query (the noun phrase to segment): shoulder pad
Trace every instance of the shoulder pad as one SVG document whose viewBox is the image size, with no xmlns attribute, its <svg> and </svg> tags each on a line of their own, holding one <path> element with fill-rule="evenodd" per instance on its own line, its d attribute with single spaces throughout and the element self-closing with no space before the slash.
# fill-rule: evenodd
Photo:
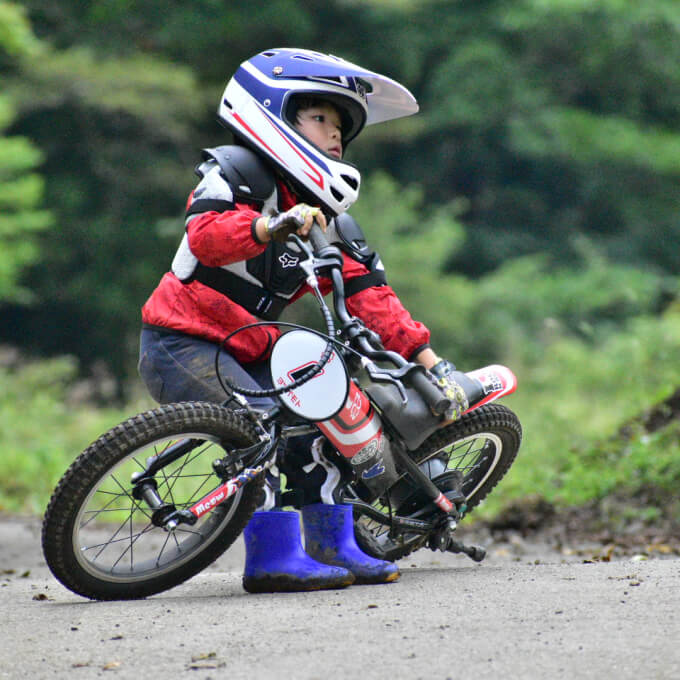
<svg viewBox="0 0 680 680">
<path fill-rule="evenodd" d="M 343 213 L 335 218 L 335 228 L 341 242 L 341 247 L 360 262 L 364 263 L 370 259 L 375 253 L 367 246 L 365 237 L 361 228 L 354 218 L 347 213 Z"/>
<path fill-rule="evenodd" d="M 202 153 L 204 161 L 213 160 L 219 165 L 222 175 L 232 188 L 235 198 L 262 205 L 272 194 L 276 186 L 273 172 L 262 159 L 253 152 L 245 147 L 234 145 L 226 145 L 214 148 L 204 149 Z"/>
</svg>

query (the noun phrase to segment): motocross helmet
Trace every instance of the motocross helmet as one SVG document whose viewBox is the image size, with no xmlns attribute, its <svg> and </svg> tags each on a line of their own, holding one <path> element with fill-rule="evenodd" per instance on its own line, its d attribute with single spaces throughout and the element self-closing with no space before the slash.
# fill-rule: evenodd
<svg viewBox="0 0 680 680">
<path fill-rule="evenodd" d="M 327 154 L 300 134 L 295 127 L 297 102 L 303 96 L 330 102 L 341 114 L 343 148 L 367 125 L 413 114 L 418 111 L 417 101 L 408 90 L 393 80 L 331 55 L 301 49 L 279 48 L 265 51 L 242 63 L 227 85 L 218 109 L 218 117 L 241 141 L 274 164 L 282 174 L 307 201 L 320 205 L 329 216 L 336 216 L 346 211 L 359 197 L 360 173 L 354 165 Z"/>
</svg>

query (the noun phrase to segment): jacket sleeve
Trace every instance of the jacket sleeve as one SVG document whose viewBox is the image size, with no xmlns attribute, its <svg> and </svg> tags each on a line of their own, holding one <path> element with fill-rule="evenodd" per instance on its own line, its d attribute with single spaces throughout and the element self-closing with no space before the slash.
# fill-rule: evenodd
<svg viewBox="0 0 680 680">
<path fill-rule="evenodd" d="M 200 262 L 207 266 L 216 267 L 230 264 L 257 256 L 265 250 L 267 244 L 261 244 L 256 240 L 253 229 L 253 222 L 260 217 L 260 213 L 245 205 L 236 204 L 235 208 L 221 212 L 209 211 L 193 217 L 186 226 L 190 250 Z"/>
<path fill-rule="evenodd" d="M 231 187 L 214 161 L 204 164 L 201 181 L 188 199 L 186 226 L 189 247 L 194 256 L 204 265 L 213 267 L 227 265 L 259 255 L 267 246 L 258 242 L 254 232 L 254 221 L 262 215 L 252 205 L 237 203 Z"/>
</svg>

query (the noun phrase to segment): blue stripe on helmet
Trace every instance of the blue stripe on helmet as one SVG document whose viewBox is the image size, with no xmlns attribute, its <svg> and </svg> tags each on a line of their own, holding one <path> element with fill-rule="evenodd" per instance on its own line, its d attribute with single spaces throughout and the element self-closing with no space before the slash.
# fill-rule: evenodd
<svg viewBox="0 0 680 680">
<path fill-rule="evenodd" d="M 340 87 L 355 90 L 354 77 L 371 76 L 372 72 L 347 62 L 342 59 L 318 52 L 294 48 L 277 48 L 256 55 L 249 60 L 250 64 L 256 68 L 267 77 L 298 78 L 331 78 L 346 77 L 350 79 L 349 85 L 334 83 Z M 276 73 L 276 69 L 281 69 L 281 73 Z"/>
<path fill-rule="evenodd" d="M 242 87 L 255 99 L 262 105 L 267 98 L 271 102 L 267 108 L 271 111 L 278 117 L 281 115 L 283 98 L 287 92 L 287 89 L 272 88 L 272 87 L 263 83 L 241 66 L 232 77 Z"/>
<path fill-rule="evenodd" d="M 307 157 L 318 164 L 325 172 L 330 173 L 330 169 L 322 158 L 302 146 L 299 142 L 281 122 L 282 114 L 282 106 L 284 98 L 289 90 L 285 88 L 274 88 L 263 83 L 255 76 L 240 66 L 232 78 L 242 87 L 262 106 L 263 110 L 270 114 L 269 118 L 284 135 L 289 140 Z M 270 106 L 264 106 L 263 102 L 269 98 Z M 323 93 L 319 93 L 318 97 L 323 97 Z"/>
</svg>

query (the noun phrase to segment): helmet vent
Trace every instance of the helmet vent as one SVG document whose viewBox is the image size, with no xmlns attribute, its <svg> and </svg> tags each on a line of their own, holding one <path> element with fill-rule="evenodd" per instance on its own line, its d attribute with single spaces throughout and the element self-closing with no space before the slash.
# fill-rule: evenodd
<svg viewBox="0 0 680 680">
<path fill-rule="evenodd" d="M 338 190 L 331 186 L 330 189 L 333 196 L 338 202 L 342 202 L 345 198 L 343 194 L 341 194 Z"/>
<path fill-rule="evenodd" d="M 368 81 L 362 78 L 358 77 L 357 76 L 356 80 L 364 89 L 366 93 L 372 93 L 373 91 L 373 85 Z"/>
<path fill-rule="evenodd" d="M 305 61 L 312 62 L 315 60 L 309 56 L 297 54 L 293 55 L 292 59 L 302 60 Z"/>
<path fill-rule="evenodd" d="M 341 178 L 355 191 L 358 187 L 358 182 L 356 178 L 346 175 L 341 175 Z"/>
</svg>

